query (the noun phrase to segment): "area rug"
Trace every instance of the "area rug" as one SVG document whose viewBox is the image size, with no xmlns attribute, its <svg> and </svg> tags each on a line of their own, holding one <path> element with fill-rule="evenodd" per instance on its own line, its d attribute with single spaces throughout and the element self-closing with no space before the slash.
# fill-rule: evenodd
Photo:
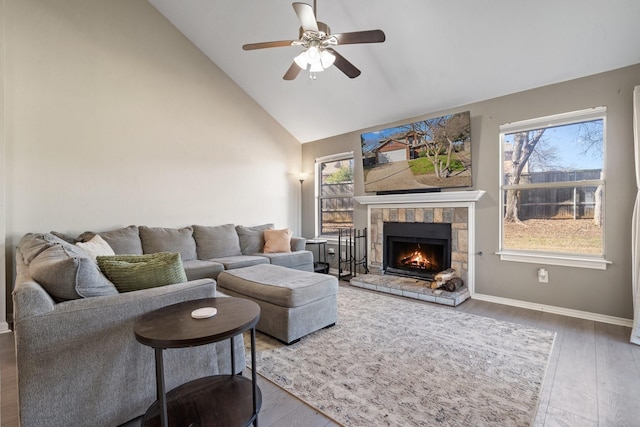
<svg viewBox="0 0 640 427">
<path fill-rule="evenodd" d="M 545 373 L 555 336 L 553 332 L 465 313 L 446 308 L 352 288 L 340 287 L 338 297 L 338 322 L 336 326 L 318 331 L 289 346 L 258 332 L 256 342 L 256 360 L 258 373 L 344 426 L 528 426 L 533 422 Z"/>
</svg>

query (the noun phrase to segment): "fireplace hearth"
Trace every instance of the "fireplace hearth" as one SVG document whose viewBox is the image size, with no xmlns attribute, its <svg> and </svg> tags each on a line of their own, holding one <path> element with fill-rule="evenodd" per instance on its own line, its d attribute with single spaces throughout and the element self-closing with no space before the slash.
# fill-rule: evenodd
<svg viewBox="0 0 640 427">
<path fill-rule="evenodd" d="M 430 280 L 439 272 L 451 267 L 451 258 L 452 236 L 450 223 L 414 223 L 384 222 L 383 227 L 383 273 L 417 278 L 425 280 Z"/>
</svg>

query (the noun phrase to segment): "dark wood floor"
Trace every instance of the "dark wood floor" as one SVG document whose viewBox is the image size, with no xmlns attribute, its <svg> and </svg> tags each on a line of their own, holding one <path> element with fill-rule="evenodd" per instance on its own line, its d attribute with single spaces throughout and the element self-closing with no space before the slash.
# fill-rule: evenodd
<svg viewBox="0 0 640 427">
<path fill-rule="evenodd" d="M 459 306 L 451 309 L 555 331 L 557 335 L 546 376 L 537 417 L 534 426 L 539 427 L 573 426 L 628 427 L 640 426 L 640 347 L 629 343 L 630 328 L 606 324 L 474 300 L 468 300 Z M 266 381 L 261 379 L 259 383 L 263 394 L 263 404 L 259 419 L 261 427 L 291 427 L 295 426 L 316 427 L 337 426 L 333 422 L 286 392 Z M 0 418 L 2 427 L 17 427 L 17 394 L 13 333 L 0 334 Z"/>
</svg>

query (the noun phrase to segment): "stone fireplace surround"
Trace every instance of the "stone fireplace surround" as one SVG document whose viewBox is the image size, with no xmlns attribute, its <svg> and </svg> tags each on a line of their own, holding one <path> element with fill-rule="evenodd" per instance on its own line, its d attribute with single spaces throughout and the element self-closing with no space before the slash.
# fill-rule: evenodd
<svg viewBox="0 0 640 427">
<path fill-rule="evenodd" d="M 354 197 L 357 202 L 367 206 L 368 257 L 370 274 L 356 276 L 351 281 L 352 285 L 413 298 L 456 306 L 474 293 L 475 257 L 475 204 L 485 192 L 480 190 L 470 190 L 468 191 L 457 191 L 366 196 Z M 452 244 L 451 265 L 465 282 L 466 288 L 459 293 L 435 292 L 429 289 L 426 282 L 415 279 L 382 274 L 383 256 L 383 222 L 451 223 L 452 232 Z"/>
</svg>

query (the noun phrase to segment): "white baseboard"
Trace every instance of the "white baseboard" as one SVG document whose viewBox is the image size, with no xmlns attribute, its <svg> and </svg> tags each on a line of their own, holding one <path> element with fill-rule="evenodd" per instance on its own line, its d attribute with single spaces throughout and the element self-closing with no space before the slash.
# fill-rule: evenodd
<svg viewBox="0 0 640 427">
<path fill-rule="evenodd" d="M 482 294 L 475 293 L 470 297 L 474 299 L 522 308 L 547 312 L 577 318 L 611 324 L 620 326 L 633 327 L 633 321 L 628 319 L 588 312 L 560 307 L 522 301 Z"/>
<path fill-rule="evenodd" d="M 0 322 L 0 334 L 5 333 L 11 332 L 11 331 L 7 322 Z"/>
</svg>

